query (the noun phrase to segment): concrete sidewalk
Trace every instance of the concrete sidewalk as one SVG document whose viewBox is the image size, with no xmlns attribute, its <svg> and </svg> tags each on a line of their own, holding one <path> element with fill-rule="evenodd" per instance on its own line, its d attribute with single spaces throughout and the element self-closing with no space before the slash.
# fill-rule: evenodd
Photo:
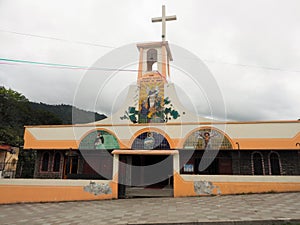
<svg viewBox="0 0 300 225">
<path fill-rule="evenodd" d="M 300 193 L 280 193 L 278 194 L 260 194 L 221 196 L 203 197 L 173 198 L 147 198 L 95 201 L 83 202 L 42 203 L 22 204 L 0 205 L 0 224 L 195 224 L 247 224 L 251 225 L 266 224 L 300 224 Z"/>
</svg>

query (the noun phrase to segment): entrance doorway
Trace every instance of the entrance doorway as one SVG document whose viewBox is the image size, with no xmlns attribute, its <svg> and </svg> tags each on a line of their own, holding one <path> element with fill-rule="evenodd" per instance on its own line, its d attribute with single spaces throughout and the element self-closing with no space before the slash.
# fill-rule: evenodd
<svg viewBox="0 0 300 225">
<path fill-rule="evenodd" d="M 173 197 L 173 185 L 174 163 L 174 155 L 179 153 L 175 150 L 115 150 L 112 154 L 119 154 L 118 177 L 118 198 L 154 197 Z M 177 156 L 176 160 L 178 160 Z"/>
</svg>

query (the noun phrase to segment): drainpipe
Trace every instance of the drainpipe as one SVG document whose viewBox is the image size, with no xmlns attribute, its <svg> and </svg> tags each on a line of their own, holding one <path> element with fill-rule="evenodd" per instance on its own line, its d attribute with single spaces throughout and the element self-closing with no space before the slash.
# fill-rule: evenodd
<svg viewBox="0 0 300 225">
<path fill-rule="evenodd" d="M 239 170 L 239 175 L 241 175 L 241 170 L 240 166 L 241 164 L 240 159 L 241 161 L 240 151 L 240 147 L 239 142 L 236 142 L 236 143 L 238 147 L 238 170 L 239 168 L 238 172 Z"/>
</svg>

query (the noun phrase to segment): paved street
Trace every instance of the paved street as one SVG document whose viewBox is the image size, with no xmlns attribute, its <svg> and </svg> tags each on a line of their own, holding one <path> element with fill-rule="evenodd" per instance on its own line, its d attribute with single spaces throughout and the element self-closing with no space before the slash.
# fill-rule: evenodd
<svg viewBox="0 0 300 225">
<path fill-rule="evenodd" d="M 182 198 L 147 198 L 95 201 L 51 203 L 18 204 L 4 205 L 0 205 L 0 224 L 209 224 L 250 224 L 300 224 L 300 193 L 281 193 L 279 194 L 258 194 L 244 195 Z"/>
</svg>

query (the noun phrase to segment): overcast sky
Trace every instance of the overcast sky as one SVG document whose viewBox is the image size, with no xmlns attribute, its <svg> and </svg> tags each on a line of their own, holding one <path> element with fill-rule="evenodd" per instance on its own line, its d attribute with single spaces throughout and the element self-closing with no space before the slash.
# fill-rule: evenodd
<svg viewBox="0 0 300 225">
<path fill-rule="evenodd" d="M 151 18 L 160 16 L 162 3 L 166 5 L 167 16 L 177 14 L 177 21 L 167 22 L 167 41 L 195 55 L 190 60 L 198 58 L 204 62 L 214 79 L 223 96 L 228 119 L 237 120 L 283 120 L 300 118 L 300 0 L 174 0 L 170 1 L 152 0 L 129 0 L 123 1 L 83 0 L 0 0 L 0 58 L 85 66 L 101 65 L 101 59 L 111 59 L 110 52 L 118 51 L 139 42 L 160 41 L 161 25 L 157 23 L 151 23 Z M 72 104 L 88 110 L 95 110 L 109 114 L 111 109 L 123 101 L 127 86 L 135 81 L 137 73 L 131 72 L 121 72 L 114 74 L 108 82 L 104 72 L 96 71 L 92 73 L 79 69 L 48 68 L 30 64 L 0 64 L 0 84 L 22 93 L 32 101 L 53 104 Z M 187 98 L 201 114 L 211 115 L 203 105 L 198 89 L 188 82 L 188 77 L 182 75 L 175 68 L 182 56 L 180 52 L 174 55 L 171 79 L 184 93 L 182 99 Z M 100 92 L 101 97 L 92 104 L 86 104 L 86 101 L 73 101 L 80 95 L 89 95 L 79 88 L 81 82 L 91 75 L 98 76 L 96 82 L 106 83 L 106 90 Z M 137 69 L 136 60 L 122 61 L 126 64 L 115 66 Z M 127 54 L 134 59 L 138 59 L 137 48 L 127 48 L 131 51 L 120 55 L 121 58 Z M 55 39 L 39 38 L 35 36 L 51 37 Z M 79 42 L 92 43 L 96 45 L 83 44 Z M 200 74 L 193 74 L 196 78 Z"/>
</svg>

